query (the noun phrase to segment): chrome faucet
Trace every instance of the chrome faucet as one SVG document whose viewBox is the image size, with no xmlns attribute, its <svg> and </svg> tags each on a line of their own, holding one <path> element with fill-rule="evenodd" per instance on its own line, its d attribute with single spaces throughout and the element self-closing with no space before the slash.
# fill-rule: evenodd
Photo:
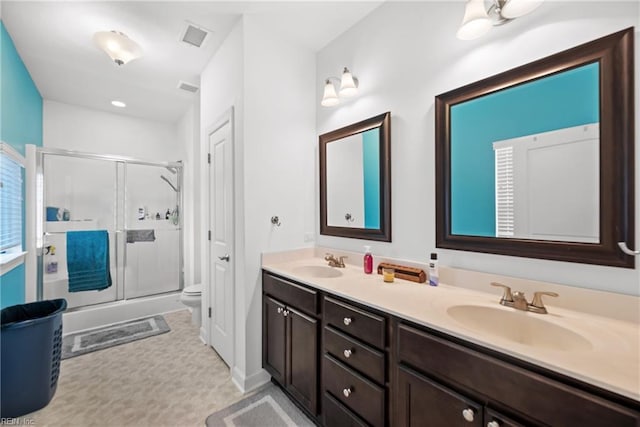
<svg viewBox="0 0 640 427">
<path fill-rule="evenodd" d="M 559 297 L 559 294 L 552 292 L 538 291 L 540 292 L 534 292 L 533 300 L 529 304 L 527 301 L 524 292 L 516 291 L 512 293 L 510 287 L 496 282 L 491 282 L 491 286 L 501 287 L 505 290 L 499 304 L 506 306 L 511 307 L 519 310 L 528 311 L 541 314 L 546 314 L 547 312 L 541 297 L 544 295 L 555 297 Z"/>
<path fill-rule="evenodd" d="M 329 266 L 331 267 L 344 268 L 346 267 L 344 261 L 344 259 L 349 258 L 346 256 L 340 256 L 336 259 L 334 255 L 329 253 L 325 254 L 324 260 L 327 261 Z"/>
</svg>

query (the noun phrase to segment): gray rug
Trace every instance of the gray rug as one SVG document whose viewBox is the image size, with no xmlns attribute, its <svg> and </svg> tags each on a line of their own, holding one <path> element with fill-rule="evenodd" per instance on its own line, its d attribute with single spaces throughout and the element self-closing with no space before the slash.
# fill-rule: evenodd
<svg viewBox="0 0 640 427">
<path fill-rule="evenodd" d="M 62 353 L 61 358 L 66 359 L 99 350 L 119 345 L 168 332 L 171 331 L 162 315 L 156 316 L 124 322 L 107 326 L 80 332 L 67 335 L 63 337 Z"/>
<path fill-rule="evenodd" d="M 206 427 L 312 427 L 316 425 L 276 386 L 270 383 L 265 388 L 250 396 L 228 407 L 214 413 L 206 418 Z"/>
</svg>

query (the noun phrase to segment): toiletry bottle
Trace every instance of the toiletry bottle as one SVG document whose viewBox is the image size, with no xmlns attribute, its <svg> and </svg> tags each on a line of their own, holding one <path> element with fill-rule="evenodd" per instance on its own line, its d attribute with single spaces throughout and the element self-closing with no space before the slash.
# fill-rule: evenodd
<svg viewBox="0 0 640 427">
<path fill-rule="evenodd" d="M 428 271 L 429 269 L 429 284 L 432 286 L 438 286 L 439 281 L 438 272 L 438 265 L 437 254 L 435 253 L 431 253 L 430 257 L 429 266 Z"/>
<path fill-rule="evenodd" d="M 364 246 L 365 250 L 364 259 L 363 258 L 364 269 L 364 273 L 367 274 L 371 274 L 373 270 L 373 258 L 371 252 L 370 246 Z"/>
<path fill-rule="evenodd" d="M 57 273 L 58 269 L 58 263 L 57 258 L 55 255 L 55 246 L 52 245 L 47 247 L 48 251 L 48 258 L 45 269 L 46 273 L 49 274 Z"/>
</svg>

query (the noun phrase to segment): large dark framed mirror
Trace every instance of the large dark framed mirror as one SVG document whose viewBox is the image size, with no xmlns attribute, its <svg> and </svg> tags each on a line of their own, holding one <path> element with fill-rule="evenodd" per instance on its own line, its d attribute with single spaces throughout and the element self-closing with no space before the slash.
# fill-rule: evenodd
<svg viewBox="0 0 640 427">
<path fill-rule="evenodd" d="M 390 112 L 379 115 L 321 135 L 319 139 L 320 193 L 320 234 L 343 237 L 391 242 L 391 197 Z"/>
<path fill-rule="evenodd" d="M 445 93 L 436 97 L 436 247 L 443 248 L 564 261 L 634 268 L 634 257 L 623 253 L 618 242 L 634 249 L 634 146 L 633 27 Z"/>
</svg>

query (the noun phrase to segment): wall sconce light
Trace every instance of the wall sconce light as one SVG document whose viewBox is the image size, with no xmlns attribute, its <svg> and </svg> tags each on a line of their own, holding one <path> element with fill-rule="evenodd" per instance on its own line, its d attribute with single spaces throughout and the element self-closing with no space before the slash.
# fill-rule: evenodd
<svg viewBox="0 0 640 427">
<path fill-rule="evenodd" d="M 94 34 L 93 39 L 94 43 L 101 49 L 119 66 L 121 66 L 135 59 L 139 58 L 142 54 L 142 50 L 138 44 L 123 33 L 116 31 L 101 31 Z"/>
<path fill-rule="evenodd" d="M 322 106 L 329 107 L 337 105 L 341 102 L 339 97 L 346 98 L 351 97 L 356 95 L 358 91 L 358 79 L 354 77 L 347 67 L 344 67 L 341 80 L 336 77 L 328 77 L 325 82 L 323 97 L 321 103 Z M 332 80 L 340 81 L 340 89 L 338 93 Z"/>
<path fill-rule="evenodd" d="M 536 9 L 545 0 L 489 0 L 490 5 L 488 9 L 485 6 L 485 0 L 467 0 L 464 16 L 461 24 L 456 34 L 457 38 L 463 40 L 470 40 L 478 38 L 486 33 L 494 26 L 502 25 L 509 22 L 514 19 L 527 14 Z"/>
</svg>

